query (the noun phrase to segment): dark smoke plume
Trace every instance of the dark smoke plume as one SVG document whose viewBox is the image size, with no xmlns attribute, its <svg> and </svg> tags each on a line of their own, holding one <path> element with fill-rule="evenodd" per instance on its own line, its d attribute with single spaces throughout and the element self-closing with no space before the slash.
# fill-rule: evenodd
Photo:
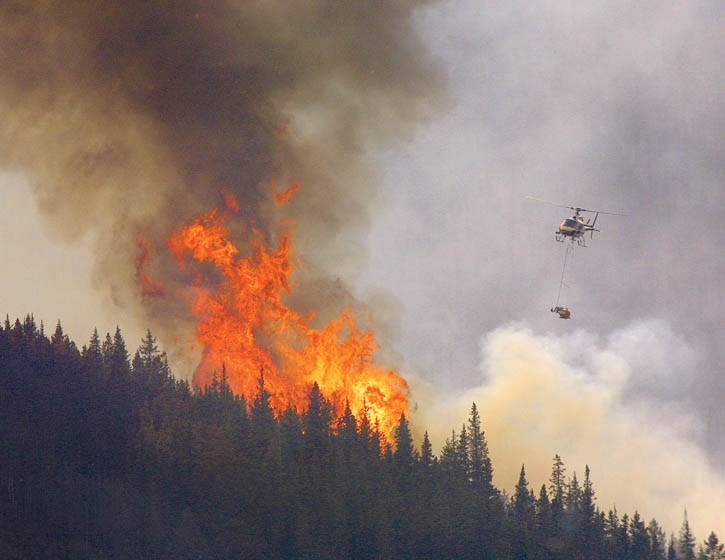
<svg viewBox="0 0 725 560">
<path fill-rule="evenodd" d="M 97 280 L 110 288 L 119 304 L 140 306 L 154 327 L 166 330 L 188 318 L 168 297 L 142 297 L 135 272 L 141 259 L 149 278 L 166 285 L 184 281 L 159 252 L 168 234 L 196 214 L 221 205 L 226 192 L 234 195 L 240 204 L 238 232 L 257 228 L 272 237 L 270 192 L 284 190 L 294 181 L 303 186 L 286 212 L 294 219 L 296 249 L 309 262 L 307 287 L 298 298 L 303 306 L 338 298 L 340 289 L 326 263 L 333 262 L 341 269 L 354 264 L 356 231 L 365 226 L 377 186 L 368 157 L 375 151 L 410 137 L 418 124 L 441 108 L 442 78 L 413 29 L 413 17 L 426 2 L 399 0 L 383 2 L 324 0 L 300 2 L 256 1 L 201 2 L 188 0 L 111 2 L 18 0 L 0 3 L 0 166 L 22 172 L 33 186 L 40 208 L 59 236 L 71 242 L 90 233 L 98 239 Z"/>
</svg>

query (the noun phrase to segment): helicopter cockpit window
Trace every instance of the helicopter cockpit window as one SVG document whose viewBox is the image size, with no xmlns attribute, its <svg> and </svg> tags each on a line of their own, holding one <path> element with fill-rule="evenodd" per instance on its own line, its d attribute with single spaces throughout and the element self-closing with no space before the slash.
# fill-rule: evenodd
<svg viewBox="0 0 725 560">
<path fill-rule="evenodd" d="M 576 220 L 570 218 L 565 220 L 564 221 L 564 225 L 568 227 L 576 227 L 578 224 Z"/>
</svg>

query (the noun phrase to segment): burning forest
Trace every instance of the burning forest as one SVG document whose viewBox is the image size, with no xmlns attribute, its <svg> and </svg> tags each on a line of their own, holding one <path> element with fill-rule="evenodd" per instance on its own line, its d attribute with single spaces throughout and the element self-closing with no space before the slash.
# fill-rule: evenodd
<svg viewBox="0 0 725 560">
<path fill-rule="evenodd" d="M 224 370 L 234 391 L 249 396 L 262 372 L 277 410 L 304 407 L 304 396 L 315 381 L 331 399 L 338 414 L 348 403 L 356 413 L 365 409 L 388 434 L 408 405 L 408 385 L 398 373 L 375 363 L 377 342 L 369 319 L 361 326 L 360 315 L 370 315 L 341 278 L 351 277 L 361 261 L 358 237 L 377 198 L 376 177 L 369 160 L 373 152 L 404 140 L 443 105 L 442 78 L 415 32 L 413 21 L 424 1 L 350 7 L 334 2 L 288 3 L 114 2 L 93 3 L 14 1 L 0 7 L 2 75 L 0 91 L 2 166 L 22 173 L 33 186 L 40 209 L 59 236 L 69 242 L 92 236 L 97 248 L 96 278 L 117 305 L 134 309 L 173 353 L 185 357 L 195 384 L 203 387 Z"/>
<path fill-rule="evenodd" d="M 250 252 L 243 256 L 233 241 L 226 223 L 228 215 L 239 211 L 235 199 L 229 196 L 225 210 L 216 209 L 197 217 L 172 235 L 167 242 L 181 269 L 189 272 L 194 280 L 183 296 L 197 320 L 196 336 L 203 348 L 202 359 L 194 374 L 193 382 L 198 386 L 207 387 L 224 370 L 232 391 L 250 398 L 257 389 L 259 374 L 263 375 L 275 410 L 279 414 L 291 407 L 302 413 L 312 384 L 316 383 L 332 402 L 336 418 L 341 416 L 348 404 L 356 414 L 366 413 L 390 436 L 402 413 L 408 414 L 407 384 L 398 374 L 378 366 L 373 360 L 376 347 L 373 331 L 359 329 L 350 309 L 344 311 L 319 329 L 312 328 L 314 314 L 303 315 L 289 307 L 283 298 L 292 292 L 293 256 L 289 232 L 279 232 L 277 246 L 266 246 L 261 232 L 252 232 Z"/>
</svg>

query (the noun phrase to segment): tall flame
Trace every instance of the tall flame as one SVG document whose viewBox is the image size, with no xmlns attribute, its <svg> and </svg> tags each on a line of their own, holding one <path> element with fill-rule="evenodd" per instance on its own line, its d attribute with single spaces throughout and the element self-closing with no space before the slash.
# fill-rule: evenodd
<svg viewBox="0 0 725 560">
<path fill-rule="evenodd" d="M 275 248 L 268 246 L 260 232 L 253 231 L 249 252 L 244 256 L 232 240 L 227 224 L 229 211 L 236 211 L 236 205 L 227 202 L 227 210 L 216 209 L 199 216 L 170 237 L 168 245 L 181 267 L 192 270 L 196 276 L 189 297 L 192 312 L 197 318 L 196 336 L 203 347 L 202 357 L 192 380 L 198 386 L 207 386 L 224 368 L 231 389 L 237 394 L 252 396 L 257 392 L 260 373 L 264 374 L 265 386 L 271 394 L 271 404 L 278 414 L 289 407 L 302 411 L 306 408 L 309 391 L 314 381 L 331 402 L 337 415 L 341 415 L 347 402 L 354 414 L 367 413 L 371 421 L 377 422 L 383 434 L 391 435 L 402 413 L 408 413 L 407 384 L 397 373 L 378 366 L 373 359 L 377 347 L 373 331 L 359 329 L 350 310 L 345 310 L 319 330 L 310 326 L 314 316 L 303 316 L 286 305 L 283 298 L 292 292 L 290 279 L 293 273 L 292 244 L 288 232 L 280 232 Z M 299 186 L 294 184 L 289 190 L 276 198 L 277 203 L 285 202 Z M 218 278 L 207 280 L 208 266 Z"/>
</svg>

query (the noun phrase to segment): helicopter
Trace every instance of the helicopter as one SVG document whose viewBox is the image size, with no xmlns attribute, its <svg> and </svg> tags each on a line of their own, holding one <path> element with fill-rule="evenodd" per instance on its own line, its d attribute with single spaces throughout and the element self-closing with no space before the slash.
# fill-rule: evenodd
<svg viewBox="0 0 725 560">
<path fill-rule="evenodd" d="M 555 240 L 559 242 L 569 241 L 583 247 L 587 246 L 586 245 L 585 235 L 588 231 L 592 240 L 594 231 L 601 231 L 595 227 L 597 219 L 600 214 L 624 216 L 624 214 L 585 209 L 585 208 L 564 205 L 528 196 L 526 198 L 540 202 L 574 210 L 574 215 L 570 218 L 563 219 L 555 233 Z M 594 220 L 588 219 L 585 221 L 581 213 L 595 213 Z"/>
</svg>

